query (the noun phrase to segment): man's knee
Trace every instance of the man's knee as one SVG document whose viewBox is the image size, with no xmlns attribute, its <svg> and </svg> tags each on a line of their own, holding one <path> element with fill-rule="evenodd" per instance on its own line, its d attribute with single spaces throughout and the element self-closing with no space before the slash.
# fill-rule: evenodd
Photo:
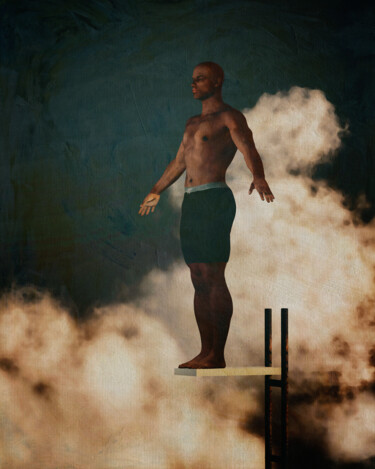
<svg viewBox="0 0 375 469">
<path fill-rule="evenodd" d="M 192 281 L 195 288 L 201 291 L 206 291 L 211 289 L 213 285 L 222 280 L 224 276 L 225 263 L 194 263 L 189 265 L 191 276 Z"/>
</svg>

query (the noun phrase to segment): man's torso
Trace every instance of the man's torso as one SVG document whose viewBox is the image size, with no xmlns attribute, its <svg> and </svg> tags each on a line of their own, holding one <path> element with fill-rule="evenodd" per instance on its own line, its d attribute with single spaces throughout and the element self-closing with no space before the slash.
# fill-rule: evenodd
<svg viewBox="0 0 375 469">
<path fill-rule="evenodd" d="M 223 109 L 214 113 L 201 116 L 195 116 L 189 119 L 186 125 L 184 137 L 184 156 L 186 167 L 186 172 L 185 187 L 190 187 L 203 184 L 210 182 L 225 181 L 225 174 L 228 167 L 232 161 L 237 149 L 233 142 L 228 128 L 225 124 L 229 113 L 234 109 L 225 104 Z"/>
</svg>

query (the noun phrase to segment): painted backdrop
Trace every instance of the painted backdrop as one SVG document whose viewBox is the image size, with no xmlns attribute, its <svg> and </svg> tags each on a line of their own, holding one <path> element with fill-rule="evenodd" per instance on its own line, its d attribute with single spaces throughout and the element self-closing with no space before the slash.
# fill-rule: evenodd
<svg viewBox="0 0 375 469">
<path fill-rule="evenodd" d="M 177 152 L 187 118 L 200 112 L 199 104 L 191 97 L 191 72 L 197 63 L 208 60 L 218 62 L 225 71 L 223 99 L 245 114 L 264 163 L 267 179 L 276 198 L 273 204 L 262 203 L 256 193 L 248 197 L 251 175 L 238 152 L 226 177 L 236 199 L 237 211 L 232 232 L 232 251 L 226 274 L 235 307 L 226 349 L 227 366 L 246 366 L 263 364 L 263 310 L 273 307 L 275 364 L 279 359 L 279 309 L 290 308 L 290 468 L 375 468 L 374 424 L 375 420 L 374 185 L 374 10 L 357 1 L 348 6 L 344 2 L 250 1 L 130 1 L 121 0 L 19 1 L 1 0 L 0 5 L 1 296 L 0 301 L 0 467 L 16 469 L 207 468 L 264 468 L 263 390 L 261 378 L 197 379 L 173 376 L 173 368 L 200 351 L 192 305 L 193 289 L 180 249 L 178 230 L 183 188 L 183 177 L 164 193 L 153 215 L 139 217 L 139 205 Z M 276 432 L 279 400 L 274 391 Z"/>
</svg>

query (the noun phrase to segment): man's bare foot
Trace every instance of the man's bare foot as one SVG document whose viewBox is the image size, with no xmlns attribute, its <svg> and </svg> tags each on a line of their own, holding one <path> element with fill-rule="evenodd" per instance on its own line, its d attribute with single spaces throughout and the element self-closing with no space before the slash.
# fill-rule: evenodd
<svg viewBox="0 0 375 469">
<path fill-rule="evenodd" d="M 226 363 L 224 357 L 215 357 L 214 355 L 210 354 L 205 357 L 199 361 L 196 368 L 224 368 L 226 367 Z"/>
<path fill-rule="evenodd" d="M 195 369 L 210 368 L 226 368 L 226 363 L 224 357 L 218 358 L 211 354 L 207 355 L 201 353 L 195 357 L 191 360 L 178 366 L 181 368 L 191 368 Z"/>
<path fill-rule="evenodd" d="M 201 351 L 198 355 L 189 361 L 179 365 L 179 368 L 196 368 L 199 366 L 197 366 L 200 362 L 202 360 L 207 356 L 207 353 L 203 353 Z"/>
</svg>

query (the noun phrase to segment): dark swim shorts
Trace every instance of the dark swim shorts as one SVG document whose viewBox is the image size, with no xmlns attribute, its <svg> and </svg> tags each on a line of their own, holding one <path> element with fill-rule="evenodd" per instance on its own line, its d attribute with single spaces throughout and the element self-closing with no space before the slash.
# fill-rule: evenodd
<svg viewBox="0 0 375 469">
<path fill-rule="evenodd" d="M 185 192 L 182 207 L 180 226 L 180 230 L 181 248 L 186 264 L 197 262 L 203 263 L 214 262 L 228 262 L 230 251 L 230 234 L 236 211 L 236 203 L 231 189 L 223 182 L 215 182 L 189 188 L 185 188 Z"/>
</svg>

